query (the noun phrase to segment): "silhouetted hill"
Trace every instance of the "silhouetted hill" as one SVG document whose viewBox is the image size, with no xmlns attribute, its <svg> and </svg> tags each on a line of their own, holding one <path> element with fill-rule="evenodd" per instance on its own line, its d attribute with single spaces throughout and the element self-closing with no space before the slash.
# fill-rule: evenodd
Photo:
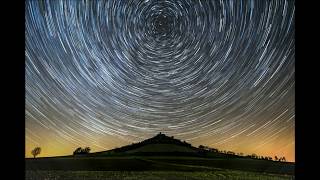
<svg viewBox="0 0 320 180">
<path fill-rule="evenodd" d="M 118 148 L 112 149 L 112 150 L 94 153 L 91 153 L 85 156 L 130 156 L 134 155 L 141 156 L 186 156 L 207 157 L 237 157 L 234 155 L 227 154 L 216 152 L 211 152 L 207 150 L 198 148 L 191 145 L 190 143 L 176 139 L 172 136 L 168 136 L 162 133 L 160 133 L 153 137 L 140 142 Z"/>
<path fill-rule="evenodd" d="M 171 148 L 179 150 L 178 149 L 177 147 L 181 146 L 186 148 L 181 148 L 180 149 L 184 149 L 187 151 L 191 151 L 186 149 L 194 148 L 189 143 L 180 141 L 181 140 L 176 139 L 175 140 L 173 136 L 171 137 L 167 136 L 164 134 L 160 133 L 155 136 L 138 143 L 134 143 L 130 145 L 124 146 L 123 147 L 114 149 L 114 152 L 138 152 L 137 150 L 135 151 L 133 150 L 138 149 L 145 149 L 145 150 L 149 149 L 148 153 L 149 152 L 153 152 L 151 151 L 155 150 L 155 152 L 166 152 L 166 149 L 168 152 L 172 152 L 172 149 L 169 148 Z M 162 150 L 150 148 L 141 148 L 147 146 L 148 147 L 152 147 L 151 145 L 155 146 L 156 145 Z M 166 147 L 164 144 L 170 145 L 172 146 L 167 146 L 168 148 L 163 148 Z"/>
<path fill-rule="evenodd" d="M 165 135 L 165 134 L 160 133 L 155 136 L 140 142 L 107 151 L 62 157 L 38 158 L 30 158 L 26 159 L 26 168 L 29 170 L 62 170 L 109 171 L 188 171 L 211 171 L 217 168 L 259 172 L 267 173 L 286 174 L 290 175 L 294 174 L 294 163 L 281 162 L 277 162 L 269 160 L 252 158 L 250 157 L 238 156 L 231 152 L 222 153 L 215 149 L 204 146 L 194 147 L 188 143 Z"/>
</svg>

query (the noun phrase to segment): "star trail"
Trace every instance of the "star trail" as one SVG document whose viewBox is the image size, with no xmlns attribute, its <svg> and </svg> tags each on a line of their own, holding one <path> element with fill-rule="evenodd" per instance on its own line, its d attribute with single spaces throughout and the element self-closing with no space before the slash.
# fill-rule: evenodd
<svg viewBox="0 0 320 180">
<path fill-rule="evenodd" d="M 109 0 L 104 1 L 56 0 L 27 0 L 25 11 L 25 60 L 26 98 L 25 111 L 26 139 L 26 157 L 31 156 L 30 151 L 36 146 L 42 146 L 42 156 L 70 155 L 77 146 L 89 146 L 95 151 L 106 150 L 146 139 L 160 132 L 185 140 L 196 146 L 201 144 L 220 149 L 259 155 L 284 156 L 290 161 L 294 161 L 295 97 L 295 7 L 293 0 L 236 0 L 205 1 L 187 0 Z"/>
</svg>

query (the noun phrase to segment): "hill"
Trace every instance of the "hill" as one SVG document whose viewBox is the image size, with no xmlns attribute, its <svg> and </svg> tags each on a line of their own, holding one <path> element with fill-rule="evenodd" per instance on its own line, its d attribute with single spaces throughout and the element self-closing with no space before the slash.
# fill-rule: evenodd
<svg viewBox="0 0 320 180">
<path fill-rule="evenodd" d="M 270 161 L 272 160 L 255 159 L 239 156 L 232 154 L 227 154 L 216 151 L 213 152 L 202 148 L 197 148 L 186 142 L 159 133 L 159 134 L 147 140 L 107 151 L 86 154 L 82 155 L 58 157 L 27 159 L 26 162 L 26 170 L 48 170 L 91 171 L 185 171 L 192 172 L 209 171 L 211 172 L 217 169 L 234 170 L 238 170 L 246 172 L 268 173 L 294 176 L 294 163 L 280 162 Z"/>
<path fill-rule="evenodd" d="M 229 154 L 218 152 L 216 149 L 210 150 L 203 148 L 198 148 L 191 145 L 190 143 L 176 139 L 172 136 L 168 136 L 160 132 L 160 133 L 151 138 L 145 140 L 140 142 L 106 151 L 92 153 L 84 155 L 79 155 L 83 157 L 88 157 L 88 156 L 92 157 L 119 156 L 161 156 L 190 157 L 196 157 L 219 158 L 225 158 L 240 157 L 234 154 Z"/>
<path fill-rule="evenodd" d="M 107 151 L 92 153 L 85 156 L 128 156 L 128 155 L 132 156 L 136 155 L 141 156 L 141 155 L 148 156 L 203 156 L 203 153 L 199 149 L 184 141 L 179 141 L 181 140 L 176 139 L 172 136 L 170 137 L 164 134 L 160 133 L 155 136 L 138 143 L 136 143 Z"/>
</svg>

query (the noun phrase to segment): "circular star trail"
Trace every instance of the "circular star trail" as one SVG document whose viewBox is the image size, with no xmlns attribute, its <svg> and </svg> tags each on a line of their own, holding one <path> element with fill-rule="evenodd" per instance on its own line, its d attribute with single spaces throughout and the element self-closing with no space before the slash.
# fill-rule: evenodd
<svg viewBox="0 0 320 180">
<path fill-rule="evenodd" d="M 277 0 L 269 1 L 247 0 L 233 1 L 145 0 L 132 0 L 82 1 L 78 0 L 54 1 L 27 0 L 26 4 L 25 21 L 26 101 L 26 148 L 31 148 L 35 145 L 44 146 L 44 154 L 47 147 L 48 155 L 54 155 L 54 151 L 67 153 L 79 145 L 90 145 L 97 151 L 123 145 L 150 137 L 161 131 L 197 145 L 201 143 L 210 146 L 240 152 L 274 155 L 282 154 L 293 161 L 294 151 L 295 46 L 294 37 L 295 12 L 294 1 Z"/>
</svg>

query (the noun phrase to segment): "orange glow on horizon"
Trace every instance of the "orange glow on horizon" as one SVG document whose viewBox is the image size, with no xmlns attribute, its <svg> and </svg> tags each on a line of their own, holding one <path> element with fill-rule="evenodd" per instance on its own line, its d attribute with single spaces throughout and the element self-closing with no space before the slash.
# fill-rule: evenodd
<svg viewBox="0 0 320 180">
<path fill-rule="evenodd" d="M 259 156 L 269 156 L 274 159 L 275 156 L 280 157 L 285 157 L 287 162 L 295 162 L 295 147 L 294 143 L 288 145 L 283 147 L 281 147 L 282 144 L 277 145 L 273 143 L 268 144 L 262 148 L 257 149 L 255 150 L 251 149 L 250 150 L 251 146 L 241 145 L 237 146 L 233 146 L 232 143 L 217 146 L 211 145 L 206 144 L 205 142 L 200 142 L 202 143 L 197 142 L 187 141 L 193 145 L 193 146 L 198 147 L 200 144 L 221 150 L 230 151 L 237 153 L 243 153 L 244 155 L 248 155 L 255 154 Z M 59 156 L 72 155 L 73 151 L 79 146 L 68 144 L 70 145 L 64 145 L 53 142 L 49 142 L 42 144 L 35 144 L 30 141 L 26 141 L 25 157 L 28 158 L 34 157 L 31 154 L 31 150 L 36 147 L 41 147 L 41 153 L 38 157 L 50 157 Z M 97 152 L 104 151 L 130 144 L 131 144 L 120 139 L 116 139 L 118 140 L 112 142 L 119 142 L 117 143 L 109 143 L 109 146 L 104 148 L 90 143 L 86 144 L 84 143 L 81 147 L 89 146 L 92 149 L 91 152 Z"/>
</svg>

